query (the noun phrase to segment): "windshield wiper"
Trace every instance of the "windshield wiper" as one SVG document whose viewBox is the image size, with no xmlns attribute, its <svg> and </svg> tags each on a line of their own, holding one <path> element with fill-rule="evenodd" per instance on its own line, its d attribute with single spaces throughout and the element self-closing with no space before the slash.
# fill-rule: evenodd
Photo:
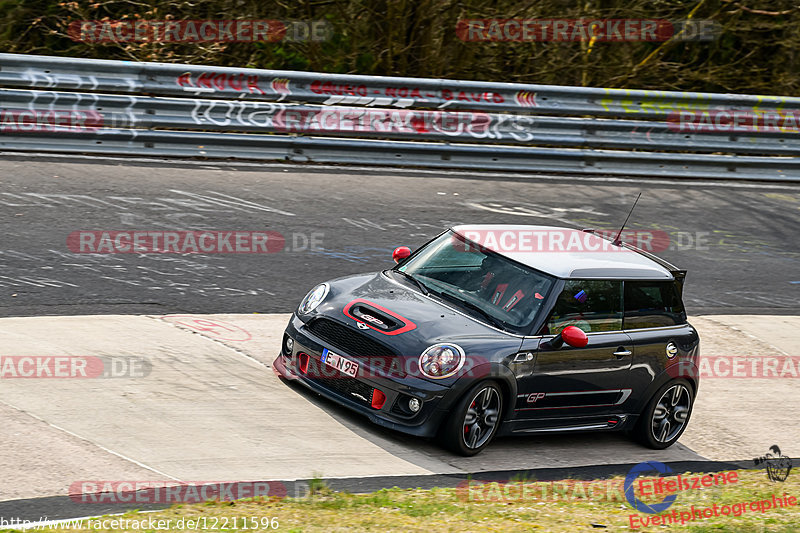
<svg viewBox="0 0 800 533">
<path fill-rule="evenodd" d="M 477 312 L 494 326 L 500 329 L 506 330 L 506 325 L 479 306 L 471 302 L 456 297 L 448 293 L 436 291 L 435 294 L 443 299 L 447 299 Z"/>
<path fill-rule="evenodd" d="M 430 294 L 429 290 L 420 280 L 405 272 L 401 270 L 393 270 L 393 272 L 396 272 L 403 276 L 407 279 L 414 283 L 421 291 L 426 296 Z"/>
</svg>

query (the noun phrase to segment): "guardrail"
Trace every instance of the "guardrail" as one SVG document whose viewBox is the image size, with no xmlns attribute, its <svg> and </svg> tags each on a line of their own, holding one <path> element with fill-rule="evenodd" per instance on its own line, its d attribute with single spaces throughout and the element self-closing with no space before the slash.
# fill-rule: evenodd
<svg viewBox="0 0 800 533">
<path fill-rule="evenodd" d="M 643 91 L 427 79 L 359 76 L 297 72 L 0 54 L 0 117 L 0 149 L 9 150 L 129 154 L 161 156 L 290 160 L 597 174 L 756 179 L 800 182 L 800 98 L 768 96 Z"/>
</svg>

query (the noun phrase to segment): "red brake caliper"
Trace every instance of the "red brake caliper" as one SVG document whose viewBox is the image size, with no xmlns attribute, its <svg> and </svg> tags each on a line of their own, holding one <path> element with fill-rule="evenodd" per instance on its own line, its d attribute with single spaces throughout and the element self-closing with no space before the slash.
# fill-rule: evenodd
<svg viewBox="0 0 800 533">
<path fill-rule="evenodd" d="M 469 432 L 469 428 L 466 424 L 464 427 L 464 433 L 468 433 Z M 475 404 L 475 402 L 473 401 L 470 406 L 470 408 L 474 408 Z"/>
</svg>

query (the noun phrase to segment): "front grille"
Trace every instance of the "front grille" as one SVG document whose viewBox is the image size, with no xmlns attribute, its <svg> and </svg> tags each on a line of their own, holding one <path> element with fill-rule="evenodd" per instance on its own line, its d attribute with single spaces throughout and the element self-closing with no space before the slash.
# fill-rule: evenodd
<svg viewBox="0 0 800 533">
<path fill-rule="evenodd" d="M 378 342 L 355 330 L 328 318 L 321 317 L 310 322 L 307 327 L 311 332 L 332 346 L 357 359 L 371 359 L 385 357 L 397 357 L 396 352 Z"/>
<path fill-rule="evenodd" d="M 372 400 L 373 388 L 366 384 L 354 378 L 341 374 L 335 377 L 314 378 L 313 381 L 347 398 L 369 406 Z"/>
</svg>

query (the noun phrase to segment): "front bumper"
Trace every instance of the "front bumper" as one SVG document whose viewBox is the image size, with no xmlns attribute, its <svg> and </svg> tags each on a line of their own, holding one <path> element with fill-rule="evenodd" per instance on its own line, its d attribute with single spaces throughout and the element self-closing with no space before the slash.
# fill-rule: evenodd
<svg viewBox="0 0 800 533">
<path fill-rule="evenodd" d="M 451 389 L 410 375 L 402 375 L 371 366 L 369 362 L 352 356 L 334 346 L 330 346 L 322 339 L 311 333 L 294 313 L 286 329 L 280 353 L 273 363 L 273 370 L 282 378 L 300 383 L 319 394 L 369 418 L 373 423 L 408 434 L 423 437 L 434 437 L 448 411 L 438 408 Z M 321 361 L 323 348 L 328 348 L 339 354 L 359 363 L 359 374 L 354 378 L 325 366 Z M 380 408 L 373 407 L 371 403 L 374 388 L 383 393 L 387 399 Z M 422 402 L 419 411 L 415 414 L 403 408 L 411 396 Z M 301 371 L 300 354 L 306 354 L 312 363 L 306 365 L 306 372 Z M 294 344 L 290 354 L 286 352 L 285 343 L 286 336 L 292 337 Z"/>
</svg>

